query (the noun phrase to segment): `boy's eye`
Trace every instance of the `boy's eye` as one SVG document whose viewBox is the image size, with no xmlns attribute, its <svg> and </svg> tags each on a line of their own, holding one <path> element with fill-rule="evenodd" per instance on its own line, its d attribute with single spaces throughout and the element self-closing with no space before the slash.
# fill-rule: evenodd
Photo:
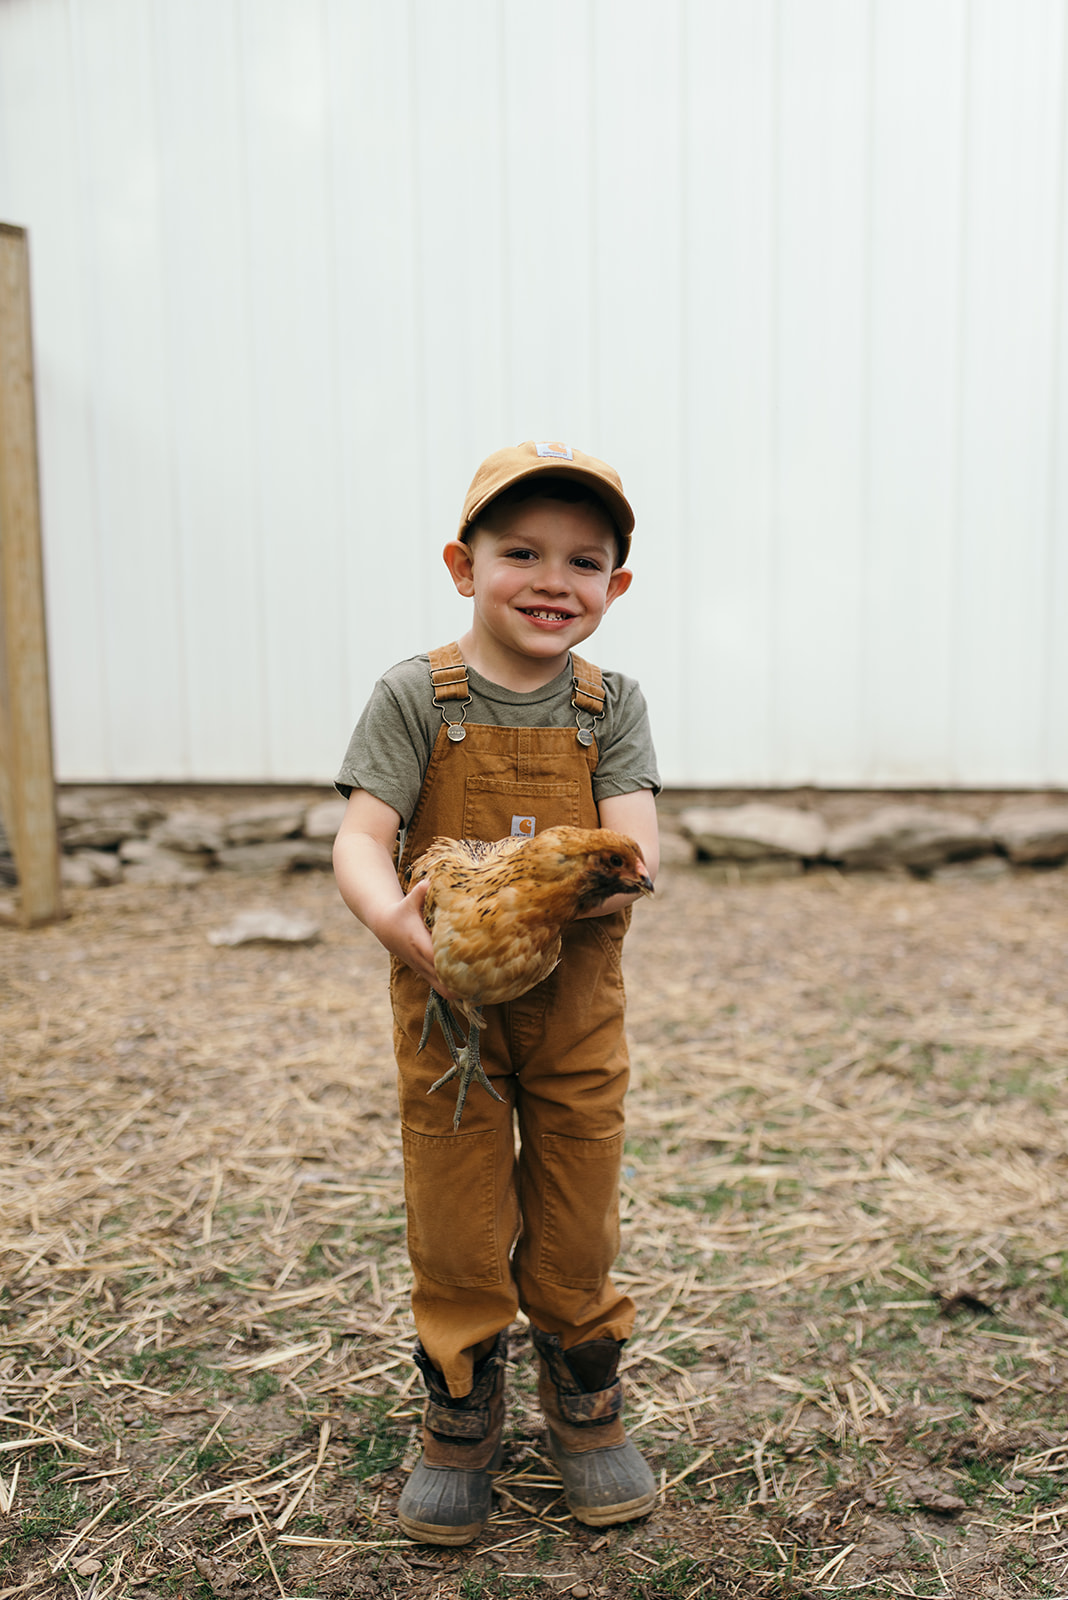
<svg viewBox="0 0 1068 1600">
<path fill-rule="evenodd" d="M 583 570 L 600 571 L 600 563 L 593 559 L 581 557 L 577 557 L 574 564 Z"/>
<path fill-rule="evenodd" d="M 535 553 L 528 549 L 523 549 L 518 549 L 507 551 L 506 554 L 509 559 L 524 560 L 529 560 L 536 559 Z"/>
</svg>

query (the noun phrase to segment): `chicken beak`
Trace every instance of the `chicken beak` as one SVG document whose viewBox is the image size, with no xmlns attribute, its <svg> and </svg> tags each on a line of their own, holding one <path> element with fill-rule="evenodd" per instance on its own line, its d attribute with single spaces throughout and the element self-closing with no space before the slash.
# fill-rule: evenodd
<svg viewBox="0 0 1068 1600">
<path fill-rule="evenodd" d="M 650 897 L 654 895 L 654 886 L 643 861 L 639 859 L 636 866 L 637 874 L 637 881 L 636 886 L 644 897 Z"/>
</svg>

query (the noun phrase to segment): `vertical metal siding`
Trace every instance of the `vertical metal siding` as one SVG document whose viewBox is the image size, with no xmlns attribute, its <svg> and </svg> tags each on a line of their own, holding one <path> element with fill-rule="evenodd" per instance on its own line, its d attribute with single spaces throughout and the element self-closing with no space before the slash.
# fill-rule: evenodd
<svg viewBox="0 0 1068 1600">
<path fill-rule="evenodd" d="M 863 526 L 867 552 L 864 595 L 863 675 L 866 687 L 862 750 L 864 772 L 884 782 L 923 781 L 930 771 L 949 783 L 960 778 L 953 742 L 956 585 L 958 577 L 958 431 L 960 380 L 962 256 L 968 59 L 967 0 L 947 0 L 933 7 L 920 0 L 883 1 L 873 10 L 870 157 L 867 454 Z"/>
<path fill-rule="evenodd" d="M 591 652 L 641 678 L 651 700 L 665 776 L 675 783 L 1068 784 L 1068 159 L 1068 35 L 1063 0 L 665 0 L 407 0 L 3 0 L 0 4 L 0 214 L 31 228 L 49 612 L 59 773 L 67 779 L 285 779 L 329 776 L 374 677 L 388 663 L 466 626 L 439 559 L 476 461 L 510 438 L 565 436 L 617 463 L 638 510 L 634 588 L 608 616 Z"/>
</svg>

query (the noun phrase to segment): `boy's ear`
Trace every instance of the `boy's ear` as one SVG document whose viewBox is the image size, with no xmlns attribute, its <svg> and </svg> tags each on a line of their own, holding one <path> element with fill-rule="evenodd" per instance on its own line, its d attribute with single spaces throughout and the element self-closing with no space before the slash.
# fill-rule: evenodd
<svg viewBox="0 0 1068 1600">
<path fill-rule="evenodd" d="M 462 596 L 470 598 L 474 593 L 472 556 L 469 546 L 460 540 L 452 540 L 444 547 L 443 558 L 457 590 Z"/>
<path fill-rule="evenodd" d="M 606 609 L 616 598 L 625 593 L 630 586 L 634 576 L 630 568 L 620 567 L 613 570 L 611 574 L 606 596 Z"/>
</svg>

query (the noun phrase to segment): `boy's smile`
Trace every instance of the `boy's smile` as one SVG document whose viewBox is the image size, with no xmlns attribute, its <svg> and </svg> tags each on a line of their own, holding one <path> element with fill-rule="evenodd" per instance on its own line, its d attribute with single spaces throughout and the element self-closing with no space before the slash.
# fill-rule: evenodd
<svg viewBox="0 0 1068 1600">
<path fill-rule="evenodd" d="M 611 602 L 629 586 L 631 573 L 617 566 L 616 536 L 609 520 L 590 504 L 534 498 L 509 510 L 499 523 L 474 528 L 467 544 L 452 540 L 443 553 L 459 593 L 474 599 L 473 626 L 460 644 L 471 666 L 494 682 L 522 693 L 540 687 L 564 669 L 568 653 L 594 632 Z"/>
</svg>

